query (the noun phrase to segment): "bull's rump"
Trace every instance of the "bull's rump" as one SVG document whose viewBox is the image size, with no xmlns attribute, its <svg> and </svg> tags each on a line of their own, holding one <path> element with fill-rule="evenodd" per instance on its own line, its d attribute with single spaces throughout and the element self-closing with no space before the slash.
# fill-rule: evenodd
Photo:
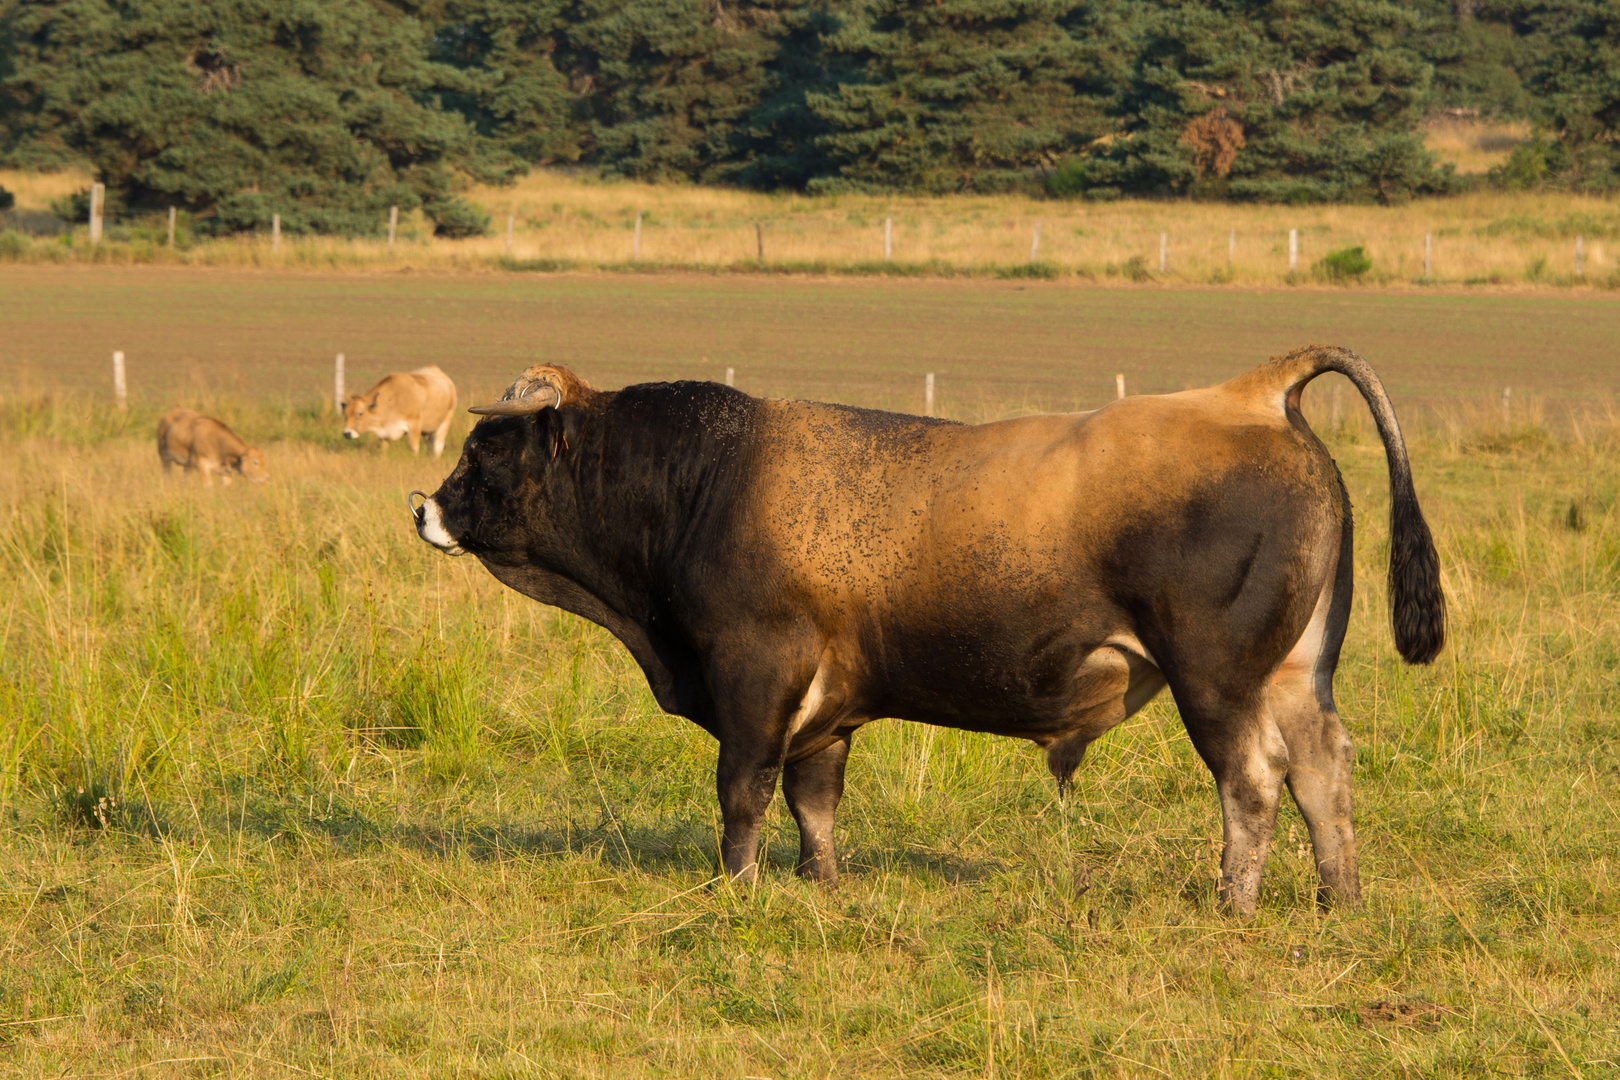
<svg viewBox="0 0 1620 1080">
<path fill-rule="evenodd" d="M 1273 670 L 1301 635 L 1336 563 L 1342 508 L 1333 465 L 1318 441 L 1284 414 L 1218 389 L 1127 400 L 1095 413 L 1030 417 L 970 427 L 806 403 L 770 403 L 760 418 L 758 463 L 735 544 L 717 555 L 755 565 L 743 579 L 771 581 L 754 633 L 799 633 L 807 621 L 832 652 L 822 659 L 851 716 L 880 714 L 1029 737 L 1064 730 L 1078 700 L 1092 693 L 1090 659 L 1105 648 L 1128 648 L 1173 674 L 1178 658 L 1193 649 L 1229 651 L 1251 679 Z"/>
</svg>

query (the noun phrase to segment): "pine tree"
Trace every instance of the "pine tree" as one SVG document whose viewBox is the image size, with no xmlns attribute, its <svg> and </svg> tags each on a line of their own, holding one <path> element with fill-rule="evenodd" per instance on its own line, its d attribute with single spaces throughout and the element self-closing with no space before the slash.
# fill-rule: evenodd
<svg viewBox="0 0 1620 1080">
<path fill-rule="evenodd" d="M 1556 139 L 1563 153 L 1551 154 L 1536 145 L 1525 149 L 1531 154 L 1541 150 L 1556 174 L 1574 187 L 1603 190 L 1620 187 L 1620 3 L 1615 0 L 1579 0 L 1537 5 L 1527 18 L 1549 42 L 1546 54 L 1528 82 L 1538 104 L 1538 117 Z"/>
<path fill-rule="evenodd" d="M 831 166 L 818 140 L 832 131 L 831 125 L 809 105 L 811 96 L 835 92 L 839 84 L 857 82 L 859 72 L 848 56 L 830 50 L 827 43 L 845 26 L 865 16 L 858 0 L 813 0 L 784 10 L 772 34 L 774 48 L 772 57 L 764 64 L 766 82 L 759 101 L 739 123 L 732 141 L 738 161 L 727 177 L 749 186 L 767 190 L 791 189 L 803 190 L 811 180 L 826 173 Z"/>
<path fill-rule="evenodd" d="M 718 181 L 736 165 L 737 126 L 760 101 L 769 81 L 764 65 L 773 56 L 778 13 L 770 4 L 728 2 L 724 0 L 580 0 L 568 32 L 573 76 L 590 113 L 594 158 L 608 174 L 654 179 L 679 178 Z"/>
<path fill-rule="evenodd" d="M 463 77 L 462 87 L 440 92 L 441 103 L 465 116 L 476 132 L 479 159 L 488 161 L 497 173 L 510 166 L 507 156 L 529 164 L 577 160 L 587 127 L 579 99 L 555 64 L 560 51 L 566 64 L 567 0 L 443 0 L 422 9 L 419 14 L 431 30 L 429 59 L 456 67 Z"/>
<path fill-rule="evenodd" d="M 860 78 L 831 92 L 807 94 L 808 105 L 832 130 L 818 140 L 834 173 L 810 182 L 813 190 L 893 188 L 923 191 L 996 190 L 1024 186 L 1106 130 L 1099 103 L 1078 90 L 1086 76 L 1084 50 L 1060 25 L 1076 6 L 1074 0 L 876 0 L 870 16 L 839 31 L 828 40 L 829 50 L 848 59 Z"/>
<path fill-rule="evenodd" d="M 470 130 L 460 117 L 446 113 L 433 101 L 436 92 L 463 86 L 455 69 L 426 61 L 423 29 L 415 19 L 382 0 L 199 0 L 17 0 L 6 15 L 6 32 L 14 43 L 10 72 L 0 89 L 9 102 L 7 126 L 12 157 L 28 157 L 30 142 L 47 153 L 68 151 L 89 162 L 108 189 L 109 206 L 141 210 L 176 205 L 200 214 L 204 229 L 238 231 L 266 227 L 277 212 L 286 231 L 361 233 L 381 230 L 389 205 L 424 209 L 441 233 L 481 232 L 486 222 L 455 195 L 451 161 L 470 158 Z"/>
</svg>

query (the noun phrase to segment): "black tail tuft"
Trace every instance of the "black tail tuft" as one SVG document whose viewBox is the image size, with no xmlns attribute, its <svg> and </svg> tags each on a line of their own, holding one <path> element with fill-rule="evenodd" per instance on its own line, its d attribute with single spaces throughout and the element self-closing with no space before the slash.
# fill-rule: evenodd
<svg viewBox="0 0 1620 1080">
<path fill-rule="evenodd" d="M 1377 375 L 1364 359 L 1348 349 L 1312 345 L 1295 351 L 1277 361 L 1286 375 L 1291 401 L 1308 382 L 1324 371 L 1337 371 L 1351 380 L 1366 401 L 1384 444 L 1389 471 L 1391 499 L 1391 539 L 1388 583 L 1394 636 L 1399 653 L 1409 663 L 1431 663 L 1445 645 L 1446 611 L 1436 550 L 1413 487 L 1410 465 L 1394 409 Z"/>
<path fill-rule="evenodd" d="M 1394 638 L 1399 653 L 1408 663 L 1425 664 L 1433 661 L 1444 645 L 1446 630 L 1446 606 L 1441 586 L 1438 557 L 1429 529 L 1410 488 L 1404 493 L 1392 493 L 1390 562 L 1388 580 Z"/>
</svg>

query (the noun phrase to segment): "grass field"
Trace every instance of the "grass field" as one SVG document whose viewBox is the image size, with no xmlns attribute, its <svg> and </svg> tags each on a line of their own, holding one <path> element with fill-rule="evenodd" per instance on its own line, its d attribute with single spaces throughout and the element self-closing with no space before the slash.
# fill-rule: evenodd
<svg viewBox="0 0 1620 1080">
<path fill-rule="evenodd" d="M 379 268 L 506 272 L 577 270 L 640 273 L 696 270 L 754 275 L 1051 278 L 1134 285 L 1498 287 L 1551 290 L 1620 288 L 1620 215 L 1611 199 L 1555 194 L 1476 193 L 1393 206 L 1264 206 L 1170 201 L 1085 202 L 1008 196 L 807 196 L 600 180 L 585 170 L 540 169 L 509 187 L 470 187 L 465 195 L 493 219 L 491 236 L 457 241 L 435 239 L 420 214 L 406 214 L 398 247 L 391 255 L 384 241 L 287 237 L 277 249 L 267 236 L 193 243 L 183 225 L 178 249 L 164 247 L 164 226 L 156 216 L 119 223 L 99 250 L 91 250 L 84 229 L 52 241 L 0 235 L 0 262 L 148 264 L 329 270 Z M 1426 130 L 1431 149 L 1465 175 L 1486 172 L 1528 135 L 1522 126 L 1449 122 Z M 0 184 L 17 192 L 19 207 L 37 209 L 89 182 L 85 175 L 0 172 Z M 1363 271 L 1346 274 L 1324 262 L 1329 253 L 1359 246 L 1371 261 Z M 1297 261 L 1289 268 L 1289 230 L 1297 231 Z M 892 257 L 883 252 L 887 227 Z"/>
<path fill-rule="evenodd" d="M 1608 412 L 1615 306 L 1597 299 L 1088 289 L 993 284 L 330 276 L 10 267 L 0 271 L 9 304 L 0 341 L 0 715 L 0 1061 L 15 1076 L 909 1077 L 1614 1075 L 1620 1072 L 1619 730 L 1615 678 L 1620 662 L 1620 427 Z M 451 463 L 339 440 L 324 393 L 331 351 L 352 349 L 351 377 L 437 359 L 474 395 L 539 357 L 573 363 L 602 384 L 736 367 L 742 387 L 917 409 L 919 375 L 939 363 L 942 411 L 967 420 L 1105 401 L 1121 367 L 1145 390 L 1208 382 L 1312 337 L 1355 345 L 1392 378 L 1451 601 L 1452 644 L 1431 669 L 1399 666 L 1386 630 L 1384 457 L 1359 404 L 1313 389 L 1306 406 L 1339 460 L 1358 511 L 1357 601 L 1337 690 L 1354 739 L 1366 907 L 1319 913 L 1302 822 L 1286 809 L 1255 921 L 1231 921 L 1213 903 L 1220 825 L 1213 786 L 1164 698 L 1094 747 L 1067 807 L 1029 745 L 881 722 L 858 737 L 840 827 L 847 876 L 830 894 L 791 878 L 797 836 L 779 803 L 768 834 L 770 866 L 751 892 L 714 882 L 713 743 L 692 725 L 661 715 L 623 649 L 595 627 L 502 590 L 478 566 L 436 555 L 411 532 L 402 493 L 435 486 Z M 176 399 L 211 407 L 267 449 L 272 481 L 214 489 L 162 476 L 150 440 L 156 416 Z M 133 392 L 127 415 L 108 404 L 105 354 L 127 336 Z M 1497 384 L 1542 388 L 1542 414 L 1500 415 Z"/>
</svg>

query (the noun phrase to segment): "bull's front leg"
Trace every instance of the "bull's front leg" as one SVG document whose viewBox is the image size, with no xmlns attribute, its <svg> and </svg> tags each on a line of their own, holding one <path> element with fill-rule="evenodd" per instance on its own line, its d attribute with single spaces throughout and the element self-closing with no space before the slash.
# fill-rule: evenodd
<svg viewBox="0 0 1620 1080">
<path fill-rule="evenodd" d="M 728 878 L 751 884 L 757 877 L 757 856 L 763 817 L 772 799 L 781 767 L 782 751 L 773 741 L 742 735 L 722 742 L 717 765 L 717 788 L 724 829 L 721 844 L 722 871 Z"/>
</svg>

